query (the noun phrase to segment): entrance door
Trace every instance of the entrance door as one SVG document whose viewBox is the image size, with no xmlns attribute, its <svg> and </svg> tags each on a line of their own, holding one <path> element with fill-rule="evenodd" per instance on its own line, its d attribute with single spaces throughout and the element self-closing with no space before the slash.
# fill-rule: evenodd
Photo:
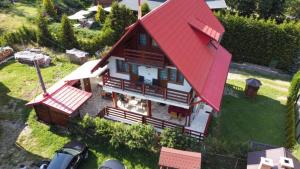
<svg viewBox="0 0 300 169">
<path fill-rule="evenodd" d="M 84 88 L 86 92 L 91 92 L 91 88 L 90 79 L 89 78 L 85 78 L 84 80 L 83 78 Z"/>
</svg>

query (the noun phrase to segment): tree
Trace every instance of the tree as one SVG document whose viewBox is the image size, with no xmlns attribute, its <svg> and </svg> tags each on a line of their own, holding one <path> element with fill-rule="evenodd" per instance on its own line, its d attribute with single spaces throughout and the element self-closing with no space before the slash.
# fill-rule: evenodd
<svg viewBox="0 0 300 169">
<path fill-rule="evenodd" d="M 295 120 L 297 116 L 298 118 L 298 114 L 295 110 L 295 103 L 296 103 L 300 88 L 300 71 L 294 75 L 289 88 L 289 92 L 287 100 L 287 105 L 286 124 L 286 147 L 288 148 L 292 148 L 296 143 L 296 122 Z"/>
<path fill-rule="evenodd" d="M 103 23 L 105 20 L 105 12 L 102 6 L 100 5 L 98 5 L 97 12 L 95 16 L 95 21 L 101 23 L 99 22 Z"/>
<path fill-rule="evenodd" d="M 74 34 L 74 31 L 72 26 L 68 18 L 67 19 L 67 15 L 63 15 L 61 21 L 60 35 L 60 39 L 62 44 L 66 49 L 70 49 L 74 47 L 78 47 L 78 44 L 76 38 Z"/>
<path fill-rule="evenodd" d="M 120 5 L 116 2 L 114 2 L 111 7 L 111 11 L 109 15 L 106 17 L 105 22 L 103 27 L 103 31 L 110 30 L 112 31 L 106 31 L 113 33 L 112 36 L 111 35 L 107 35 L 113 37 L 112 38 L 112 42 L 116 42 L 121 36 L 125 31 L 125 28 L 132 24 L 136 19 L 136 17 L 131 10 L 125 7 L 125 5 Z"/>
<path fill-rule="evenodd" d="M 141 8 L 142 12 L 142 16 L 143 16 L 150 12 L 151 11 L 149 6 L 146 2 L 142 4 Z"/>
<path fill-rule="evenodd" d="M 47 46 L 51 46 L 51 44 L 53 40 L 53 39 L 50 32 L 49 31 L 47 25 L 48 24 L 46 19 L 43 15 L 41 11 L 39 11 L 37 21 L 37 28 L 38 26 L 37 35 L 37 40 L 40 45 Z"/>
<path fill-rule="evenodd" d="M 285 0 L 259 0 L 258 7 L 258 14 L 259 14 L 261 18 L 265 18 L 265 19 L 270 17 L 274 18 L 282 16 L 284 8 Z"/>
<path fill-rule="evenodd" d="M 237 4 L 237 8 L 240 14 L 244 16 L 249 16 L 255 12 L 256 8 L 256 0 L 239 0 Z"/>
<path fill-rule="evenodd" d="M 43 9 L 47 14 L 53 18 L 56 18 L 57 16 L 56 10 L 54 9 L 54 5 L 53 0 L 43 0 L 43 4 L 41 5 L 43 5 Z"/>
<path fill-rule="evenodd" d="M 289 15 L 298 19 L 300 19 L 300 0 L 287 0 L 286 2 L 285 9 L 286 12 L 288 16 Z"/>
</svg>

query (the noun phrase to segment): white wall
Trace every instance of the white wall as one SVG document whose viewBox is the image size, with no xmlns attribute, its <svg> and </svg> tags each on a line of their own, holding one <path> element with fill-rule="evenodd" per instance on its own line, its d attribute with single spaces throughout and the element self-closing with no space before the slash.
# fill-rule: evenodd
<svg viewBox="0 0 300 169">
<path fill-rule="evenodd" d="M 125 59 L 123 58 L 113 56 L 112 55 L 109 59 L 109 61 L 108 68 L 110 72 L 110 76 L 122 79 L 129 80 L 130 80 L 130 78 L 129 74 L 119 73 L 117 71 L 116 63 L 116 59 L 123 60 Z"/>
<path fill-rule="evenodd" d="M 116 67 L 116 59 L 123 60 L 124 60 L 124 58 L 113 56 L 112 55 L 109 59 L 108 69 L 110 70 L 110 75 L 113 77 L 119 78 L 121 79 L 130 80 L 130 78 L 129 74 L 119 73 L 117 72 Z M 144 66 L 138 66 L 139 76 L 144 76 L 145 80 L 151 81 L 154 79 L 158 79 L 158 68 L 151 68 Z M 188 82 L 185 79 L 183 85 L 171 83 L 168 83 L 168 88 L 181 91 L 188 92 L 192 89 Z M 174 67 L 169 67 L 167 68 L 171 68 L 175 69 Z"/>
<path fill-rule="evenodd" d="M 158 79 L 158 69 L 156 68 L 152 68 L 144 66 L 139 66 L 138 68 L 138 72 L 139 76 L 144 76 L 144 80 L 147 82 L 148 80 L 151 84 L 153 79 Z"/>
</svg>

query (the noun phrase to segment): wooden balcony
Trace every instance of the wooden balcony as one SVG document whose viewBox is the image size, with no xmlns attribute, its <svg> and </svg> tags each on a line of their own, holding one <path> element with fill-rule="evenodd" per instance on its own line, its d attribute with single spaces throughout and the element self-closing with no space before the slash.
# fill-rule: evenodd
<svg viewBox="0 0 300 169">
<path fill-rule="evenodd" d="M 149 52 L 141 50 L 128 49 L 124 49 L 124 56 L 126 61 L 129 62 L 136 63 L 140 63 L 144 64 L 157 66 L 162 67 L 164 66 L 165 62 L 165 57 L 164 55 L 159 53 Z"/>
<path fill-rule="evenodd" d="M 143 115 L 140 114 L 127 111 L 116 108 L 110 107 L 105 107 L 99 114 L 100 117 L 103 117 L 112 120 L 123 122 L 130 124 L 140 123 L 148 125 L 152 125 L 154 128 L 158 129 L 159 132 L 166 128 L 170 128 L 173 129 L 177 128 L 178 129 L 187 136 L 193 138 L 198 139 L 196 140 L 202 141 L 206 135 L 206 134 L 196 131 L 187 128 L 183 125 L 178 124 L 167 121 L 160 119 Z"/>
<path fill-rule="evenodd" d="M 146 96 L 158 97 L 156 98 L 182 103 L 189 105 L 192 99 L 192 95 L 191 92 L 185 92 L 167 88 L 163 88 L 163 87 L 145 84 L 143 83 L 139 84 L 139 83 L 127 80 L 119 79 L 120 78 L 111 77 L 107 71 L 103 76 L 103 85 L 109 87 L 120 89 L 124 91 L 134 92 Z"/>
</svg>

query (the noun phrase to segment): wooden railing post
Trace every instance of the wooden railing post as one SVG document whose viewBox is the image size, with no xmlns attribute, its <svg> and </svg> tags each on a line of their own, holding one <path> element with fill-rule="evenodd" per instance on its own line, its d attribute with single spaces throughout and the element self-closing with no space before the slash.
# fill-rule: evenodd
<svg viewBox="0 0 300 169">
<path fill-rule="evenodd" d="M 145 116 L 142 116 L 142 124 L 146 124 L 146 121 Z"/>
<path fill-rule="evenodd" d="M 121 88 L 124 92 L 124 80 L 121 80 Z"/>
<path fill-rule="evenodd" d="M 142 84 L 142 94 L 145 95 L 145 84 Z"/>
<path fill-rule="evenodd" d="M 167 88 L 165 88 L 164 91 L 164 98 L 166 101 L 167 97 Z"/>
</svg>

